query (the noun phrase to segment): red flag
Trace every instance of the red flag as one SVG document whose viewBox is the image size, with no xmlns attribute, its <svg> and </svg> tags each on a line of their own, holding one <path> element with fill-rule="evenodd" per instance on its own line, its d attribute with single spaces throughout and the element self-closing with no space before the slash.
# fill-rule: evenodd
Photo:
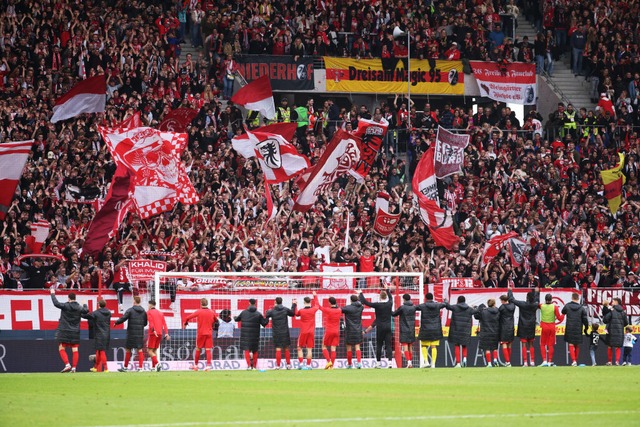
<svg viewBox="0 0 640 427">
<path fill-rule="evenodd" d="M 394 230 L 400 219 L 401 214 L 389 214 L 388 209 L 390 195 L 384 192 L 378 192 L 376 203 L 376 215 L 373 228 L 375 232 L 384 237 L 389 236 Z"/>
<path fill-rule="evenodd" d="M 230 99 L 233 103 L 243 106 L 244 108 L 260 112 L 266 119 L 273 120 L 276 116 L 276 112 L 269 75 L 265 74 L 261 77 L 254 80 L 237 91 Z"/>
<path fill-rule="evenodd" d="M 294 135 L 297 127 L 296 123 L 277 123 L 253 130 L 232 139 L 233 148 L 246 158 L 257 157 L 267 183 L 279 183 L 284 182 L 298 175 L 311 166 L 307 157 L 298 153 L 297 149 L 290 142 Z"/>
<path fill-rule="evenodd" d="M 165 132 L 186 132 L 188 126 L 198 114 L 197 110 L 189 108 L 178 108 L 171 111 L 158 126 L 158 130 Z"/>
<path fill-rule="evenodd" d="M 104 112 L 106 103 L 106 81 L 104 75 L 99 75 L 81 81 L 55 102 L 53 109 L 53 114 L 50 120 L 53 123 L 75 117 L 83 113 L 89 113 Z"/>
<path fill-rule="evenodd" d="M 369 172 L 374 163 L 387 131 L 389 123 L 386 119 L 382 118 L 380 122 L 376 122 L 372 120 L 364 119 L 359 119 L 357 129 L 353 134 L 357 139 L 360 152 L 360 159 L 354 169 L 350 172 L 358 181 L 362 181 Z"/>
<path fill-rule="evenodd" d="M 449 250 L 453 249 L 454 245 L 459 242 L 459 238 L 455 234 L 453 228 L 453 221 L 449 212 L 442 209 L 437 202 L 437 186 L 434 169 L 434 150 L 432 146 L 428 151 L 424 153 L 417 166 L 414 175 L 412 183 L 412 189 L 419 208 L 420 214 L 422 219 L 428 227 L 436 245 L 443 246 Z"/>
<path fill-rule="evenodd" d="M 117 172 L 114 177 L 104 205 L 100 211 L 96 214 L 91 224 L 84 243 L 83 249 L 83 253 L 94 256 L 100 253 L 109 239 L 109 235 L 114 228 L 118 226 L 117 219 L 121 210 L 125 207 L 128 201 L 129 197 L 130 175 L 124 166 L 120 165 Z"/>
<path fill-rule="evenodd" d="M 33 139 L 28 141 L 4 143 L 0 145 L 0 220 L 4 220 L 9 209 L 24 167 L 29 157 L 33 143 Z"/>
<path fill-rule="evenodd" d="M 338 177 L 347 173 L 351 170 L 354 170 L 360 158 L 360 153 L 356 139 L 345 131 L 338 129 L 317 163 L 313 168 L 311 173 L 304 187 L 301 191 L 297 198 L 293 209 L 302 212 L 306 211 L 317 201 L 317 196 L 329 188 Z"/>
<path fill-rule="evenodd" d="M 485 265 L 492 261 L 491 260 L 497 256 L 507 242 L 514 237 L 519 235 L 515 232 L 511 232 L 503 235 L 498 235 L 491 238 L 485 245 L 482 256 L 482 264 Z"/>
</svg>

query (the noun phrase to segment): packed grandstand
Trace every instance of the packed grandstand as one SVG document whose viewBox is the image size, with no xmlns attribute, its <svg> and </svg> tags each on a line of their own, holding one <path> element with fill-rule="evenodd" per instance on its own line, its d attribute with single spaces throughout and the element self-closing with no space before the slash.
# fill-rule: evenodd
<svg viewBox="0 0 640 427">
<path fill-rule="evenodd" d="M 427 283 L 441 282 L 443 278 L 470 277 L 475 287 L 635 287 L 640 269 L 640 199 L 638 188 L 640 70 L 638 43 L 640 25 L 628 17 L 638 15 L 638 2 L 608 3 L 600 1 L 510 2 L 298 1 L 205 1 L 35 2 L 4 0 L 0 20 L 0 142 L 34 140 L 33 148 L 0 228 L 3 283 L 6 289 L 55 287 L 73 289 L 111 288 L 119 280 L 121 261 L 143 258 L 164 260 L 171 271 L 317 271 L 322 263 L 355 263 L 359 271 L 424 271 Z M 337 129 L 357 129 L 359 119 L 369 119 L 378 107 L 389 124 L 389 133 L 368 175 L 360 182 L 350 175 L 340 176 L 306 213 L 291 211 L 300 190 L 296 180 L 272 187 L 277 217 L 268 222 L 262 172 L 257 161 L 247 160 L 232 149 L 231 139 L 253 125 L 251 119 L 228 100 L 239 78 L 237 58 L 250 55 L 305 57 L 318 67 L 322 58 L 407 58 L 406 39 L 392 37 L 397 26 L 410 35 L 411 60 L 494 61 L 504 68 L 515 62 L 538 64 L 538 73 L 551 75 L 550 63 L 576 53 L 575 35 L 585 30 L 578 73 L 594 81 L 600 101 L 596 110 L 564 105 L 546 118 L 530 106 L 520 118 L 504 104 L 484 98 L 481 102 L 461 97 L 432 97 L 380 94 L 370 105 L 352 103 L 346 94 L 278 92 L 275 105 L 306 109 L 309 121 L 291 143 L 315 165 Z M 187 126 L 188 144 L 181 158 L 201 202 L 191 205 L 177 204 L 173 209 L 143 220 L 130 211 L 103 249 L 93 256 L 83 252 L 87 232 L 108 191 L 117 167 L 97 126 L 113 126 L 140 111 L 142 123 L 155 128 L 174 110 L 185 106 L 198 112 Z M 461 240 L 451 251 L 437 245 L 413 204 L 411 182 L 420 157 L 434 144 L 438 126 L 471 136 L 461 173 L 443 180 L 438 188 L 441 203 L 452 214 L 454 231 Z M 107 80 L 106 112 L 83 115 L 55 123 L 50 122 L 54 103 L 82 79 L 104 74 Z M 528 246 L 523 261 L 515 266 L 504 252 L 486 264 L 481 261 L 485 244 L 494 236 L 516 232 Z M 390 236 L 382 237 L 371 229 L 378 191 L 390 194 L 390 213 L 400 213 L 400 221 Z M 611 213 L 599 172 L 615 167 L 624 153 L 622 199 L 619 211 Z M 40 274 L 42 259 L 26 257 L 32 250 L 27 243 L 34 222 L 45 221 L 51 227 L 40 252 L 61 257 L 43 260 L 48 269 Z M 535 25 L 540 32 L 536 41 L 518 40 L 515 21 L 520 9 L 530 22 L 520 19 L 518 25 Z M 189 55 L 180 52 L 191 44 L 196 49 Z"/>
</svg>

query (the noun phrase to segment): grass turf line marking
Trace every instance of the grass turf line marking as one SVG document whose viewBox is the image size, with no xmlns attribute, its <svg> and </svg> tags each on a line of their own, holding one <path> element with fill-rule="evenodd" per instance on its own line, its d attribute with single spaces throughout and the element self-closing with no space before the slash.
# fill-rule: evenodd
<svg viewBox="0 0 640 427">
<path fill-rule="evenodd" d="M 536 418 L 578 416 L 626 415 L 639 414 L 640 411 L 633 410 L 623 411 L 598 411 L 576 412 L 534 413 L 485 414 L 440 415 L 424 416 L 394 417 L 363 417 L 341 418 L 308 419 L 288 420 L 284 419 L 276 420 L 218 421 L 189 422 L 144 424 L 102 425 L 92 427 L 179 427 L 253 425 L 267 425 L 288 423 L 303 424 L 310 424 L 338 422 L 365 422 L 388 421 L 430 421 L 445 420 L 468 419 L 493 419 L 523 417 Z"/>
</svg>

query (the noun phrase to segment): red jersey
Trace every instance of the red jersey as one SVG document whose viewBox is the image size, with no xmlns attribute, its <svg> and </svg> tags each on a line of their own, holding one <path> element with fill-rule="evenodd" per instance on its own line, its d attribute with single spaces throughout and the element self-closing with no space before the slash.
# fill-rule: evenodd
<svg viewBox="0 0 640 427">
<path fill-rule="evenodd" d="M 197 336 L 211 336 L 213 333 L 213 326 L 217 319 L 217 317 L 214 311 L 208 308 L 200 308 L 190 315 L 185 319 L 185 324 L 190 320 L 196 318 L 197 320 Z"/>
<path fill-rule="evenodd" d="M 147 311 L 147 315 L 150 335 L 152 334 L 155 336 L 160 336 L 168 334 L 168 329 L 165 318 L 162 312 L 154 308 Z"/>
<path fill-rule="evenodd" d="M 360 262 L 359 269 L 360 272 L 373 272 L 374 270 L 374 263 L 375 259 L 373 255 L 366 257 L 364 255 L 360 257 L 359 262 Z"/>
<path fill-rule="evenodd" d="M 315 332 L 315 315 L 319 308 L 316 304 L 315 297 L 311 303 L 311 307 L 305 307 L 296 310 L 296 316 L 301 318 L 301 325 L 300 334 L 311 333 L 311 334 Z"/>
<path fill-rule="evenodd" d="M 342 316 L 342 310 L 338 307 L 320 307 L 320 309 L 323 314 L 323 326 L 325 330 L 325 335 L 330 334 L 340 334 L 340 323 Z"/>
</svg>

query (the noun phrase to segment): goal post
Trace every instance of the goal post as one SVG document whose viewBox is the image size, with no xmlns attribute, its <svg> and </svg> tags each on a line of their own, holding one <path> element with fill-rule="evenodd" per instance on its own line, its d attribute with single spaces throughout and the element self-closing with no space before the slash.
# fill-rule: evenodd
<svg viewBox="0 0 640 427">
<path fill-rule="evenodd" d="M 317 295 L 317 305 L 328 306 L 329 297 L 334 296 L 341 307 L 350 304 L 350 296 L 360 290 L 369 301 L 379 301 L 381 291 L 385 284 L 391 287 L 395 310 L 401 303 L 402 294 L 408 293 L 416 305 L 424 300 L 424 276 L 422 272 L 375 272 L 371 273 L 341 272 L 166 272 L 157 271 L 155 275 L 154 286 L 149 288 L 149 299 L 153 298 L 164 315 L 171 333 L 171 340 L 162 342 L 160 357 L 163 369 L 174 370 L 185 370 L 193 367 L 196 328 L 195 321 L 183 329 L 184 319 L 200 307 L 201 298 L 205 298 L 217 315 L 226 314 L 232 318 L 248 307 L 250 299 L 254 298 L 258 309 L 263 315 L 274 306 L 276 297 L 282 297 L 284 306 L 290 307 L 293 299 L 297 299 L 299 309 L 304 305 L 303 299 L 307 296 L 311 297 L 314 291 Z M 218 330 L 214 332 L 213 369 L 245 369 L 246 365 L 240 346 L 240 332 L 235 322 L 220 322 Z M 258 369 L 275 369 L 275 352 L 270 323 L 261 330 Z M 322 314 L 319 310 L 316 315 L 315 345 L 313 351 L 313 368 L 322 368 L 326 365 L 322 353 Z M 363 367 L 371 367 L 375 359 L 376 335 L 374 330 L 363 336 L 362 351 Z M 300 325 L 300 320 L 294 316 L 290 321 L 291 348 L 292 364 L 297 367 L 296 348 Z M 399 334 L 397 317 L 393 323 L 395 355 L 394 367 L 402 365 L 402 355 L 398 342 Z M 372 324 L 375 317 L 373 308 L 365 307 L 362 317 L 363 330 Z M 346 354 L 342 330 L 336 367 L 344 367 Z M 414 348 L 414 361 L 420 358 L 419 343 Z M 383 353 L 383 365 L 387 364 Z M 175 300 L 172 305 L 171 294 Z M 202 360 L 199 367 L 204 368 Z"/>
</svg>

